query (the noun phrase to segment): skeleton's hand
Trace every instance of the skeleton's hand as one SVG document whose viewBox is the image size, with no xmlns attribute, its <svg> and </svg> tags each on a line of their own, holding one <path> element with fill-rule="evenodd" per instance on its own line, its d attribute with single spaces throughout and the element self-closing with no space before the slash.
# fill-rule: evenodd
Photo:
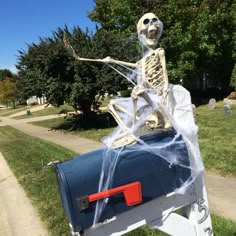
<svg viewBox="0 0 236 236">
<path fill-rule="evenodd" d="M 135 86 L 133 90 L 132 89 L 131 97 L 135 99 L 137 99 L 137 97 L 141 94 L 145 92 L 145 90 L 144 85 L 143 87 L 140 83 L 140 85 Z"/>
<path fill-rule="evenodd" d="M 80 59 L 79 55 L 77 55 L 74 49 L 70 44 L 68 41 L 66 34 L 64 33 L 63 37 L 63 41 L 66 48 L 70 55 L 79 60 Z"/>
<path fill-rule="evenodd" d="M 107 63 L 111 63 L 112 62 L 112 58 L 108 56 L 109 57 L 107 57 L 103 59 L 101 59 L 102 62 Z"/>
</svg>

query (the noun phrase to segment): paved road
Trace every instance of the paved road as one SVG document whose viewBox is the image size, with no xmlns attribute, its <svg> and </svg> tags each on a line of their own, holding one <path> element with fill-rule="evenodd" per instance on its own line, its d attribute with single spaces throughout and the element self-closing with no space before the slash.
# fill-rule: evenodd
<svg viewBox="0 0 236 236">
<path fill-rule="evenodd" d="M 96 149 L 102 146 L 101 143 L 79 137 L 74 135 L 64 134 L 62 132 L 54 131 L 50 131 L 46 128 L 36 126 L 26 123 L 31 121 L 40 120 L 56 117 L 58 115 L 53 115 L 45 117 L 38 117 L 26 119 L 19 120 L 15 120 L 5 117 L 0 117 L 1 123 L 0 121 L 0 126 L 6 125 L 10 125 L 27 134 L 56 143 L 74 151 L 77 153 L 85 153 L 92 150 Z M 206 186 L 208 194 L 209 203 L 211 211 L 230 219 L 234 220 L 236 222 L 236 178 L 226 178 L 215 175 L 206 172 L 205 176 L 206 182 Z M 0 187 L 1 185 L 1 178 L 0 180 Z"/>
</svg>

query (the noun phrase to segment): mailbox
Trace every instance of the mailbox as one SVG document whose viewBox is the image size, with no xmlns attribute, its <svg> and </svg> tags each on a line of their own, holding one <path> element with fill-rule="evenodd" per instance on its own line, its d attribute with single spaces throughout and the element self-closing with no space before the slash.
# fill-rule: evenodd
<svg viewBox="0 0 236 236">
<path fill-rule="evenodd" d="M 110 197 L 100 217 L 99 223 L 111 218 L 140 204 L 144 204 L 149 201 L 172 192 L 179 188 L 183 183 L 191 177 L 191 169 L 180 165 L 170 164 L 167 158 L 163 158 L 163 149 L 161 155 L 140 148 L 139 143 L 124 147 L 119 155 L 115 170 L 111 187 L 107 190 L 102 192 L 98 192 L 99 181 L 105 152 L 112 153 L 118 153 L 120 149 L 110 150 L 108 151 L 106 147 L 84 154 L 77 156 L 72 159 L 56 164 L 56 170 L 58 183 L 61 199 L 65 214 L 74 232 L 81 232 L 86 229 L 90 228 L 93 224 L 97 200 L 108 197 Z M 176 137 L 175 142 L 169 142 L 175 138 L 175 130 L 158 132 L 140 138 L 148 145 L 157 143 L 166 149 L 166 155 L 173 155 L 184 161 L 187 166 L 189 165 L 189 159 L 186 146 L 181 136 Z"/>
</svg>

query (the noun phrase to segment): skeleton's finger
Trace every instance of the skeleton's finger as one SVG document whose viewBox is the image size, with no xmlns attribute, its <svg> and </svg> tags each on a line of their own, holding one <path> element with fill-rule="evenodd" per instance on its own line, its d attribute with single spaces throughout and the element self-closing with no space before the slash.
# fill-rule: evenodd
<svg viewBox="0 0 236 236">
<path fill-rule="evenodd" d="M 79 60 L 80 60 L 80 59 L 79 55 L 77 55 L 73 47 L 71 46 L 66 37 L 66 34 L 64 34 L 63 39 L 64 44 L 69 53 L 75 58 Z"/>
</svg>

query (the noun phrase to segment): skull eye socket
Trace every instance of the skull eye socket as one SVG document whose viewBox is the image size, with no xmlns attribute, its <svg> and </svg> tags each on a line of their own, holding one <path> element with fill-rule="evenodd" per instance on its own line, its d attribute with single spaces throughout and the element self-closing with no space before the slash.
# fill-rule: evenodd
<svg viewBox="0 0 236 236">
<path fill-rule="evenodd" d="M 150 22 L 155 23 L 159 22 L 158 21 L 158 19 L 156 18 L 151 19 L 151 20 L 147 18 L 147 19 L 144 20 L 143 23 L 145 25 L 149 24 Z"/>
<path fill-rule="evenodd" d="M 149 24 L 150 20 L 149 19 L 146 19 L 142 22 L 146 25 L 147 24 Z"/>
<path fill-rule="evenodd" d="M 153 23 L 157 23 L 158 21 L 158 19 L 157 18 L 153 18 L 152 21 Z"/>
</svg>

